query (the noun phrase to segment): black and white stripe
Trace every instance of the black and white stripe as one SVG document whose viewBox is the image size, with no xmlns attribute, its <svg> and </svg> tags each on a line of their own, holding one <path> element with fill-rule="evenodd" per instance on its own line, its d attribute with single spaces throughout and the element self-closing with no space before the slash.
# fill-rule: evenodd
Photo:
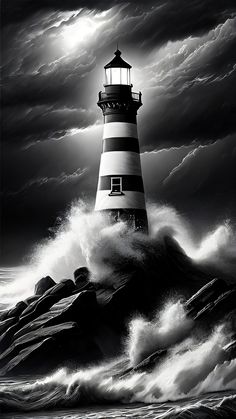
<svg viewBox="0 0 236 419">
<path fill-rule="evenodd" d="M 101 157 L 100 166 L 99 176 L 106 176 L 112 174 L 116 176 L 123 175 L 132 175 L 141 176 L 141 169 L 140 156 L 138 153 L 131 151 L 109 151 L 111 152 L 102 153 Z"/>
<path fill-rule="evenodd" d="M 131 209 L 144 210 L 146 209 L 140 159 L 139 146 L 136 119 L 132 119 L 128 113 L 127 115 L 116 113 L 105 116 L 105 121 L 103 133 L 103 151 L 101 157 L 98 186 L 96 199 L 95 210 Z M 111 184 L 113 176 L 121 178 L 122 186 L 122 194 L 111 194 Z"/>
<path fill-rule="evenodd" d="M 99 210 L 124 209 L 146 209 L 145 202 L 144 192 L 130 191 L 125 191 L 122 195 L 118 195 L 110 196 L 110 189 L 108 190 L 98 190 L 97 192 L 96 199 L 95 210 Z"/>
<path fill-rule="evenodd" d="M 103 140 L 103 152 L 118 151 L 130 151 L 138 153 L 140 152 L 138 139 L 130 137 L 131 138 L 118 137 L 115 137 L 111 138 L 107 138 Z"/>
<path fill-rule="evenodd" d="M 134 113 L 129 113 L 123 114 L 125 113 L 121 113 L 115 112 L 117 113 L 108 113 L 104 115 L 104 123 L 119 122 L 131 123 L 136 124 L 136 114 Z"/>
<path fill-rule="evenodd" d="M 147 231 L 147 219 L 145 198 L 140 159 L 140 151 L 138 137 L 136 117 L 137 110 L 141 105 L 141 100 L 138 104 L 133 102 L 133 98 L 130 86 L 108 86 L 105 86 L 105 93 L 100 95 L 98 104 L 102 109 L 104 117 L 103 142 L 103 146 L 100 164 L 99 176 L 95 206 L 95 210 L 106 212 L 110 214 L 114 220 L 127 220 L 129 224 L 132 219 L 136 228 L 140 228 Z"/>
<path fill-rule="evenodd" d="M 113 122 L 105 123 L 104 126 L 103 135 L 103 139 L 116 137 L 133 138 L 138 138 L 137 127 L 136 123 L 124 122 L 118 121 L 120 122 Z"/>
</svg>

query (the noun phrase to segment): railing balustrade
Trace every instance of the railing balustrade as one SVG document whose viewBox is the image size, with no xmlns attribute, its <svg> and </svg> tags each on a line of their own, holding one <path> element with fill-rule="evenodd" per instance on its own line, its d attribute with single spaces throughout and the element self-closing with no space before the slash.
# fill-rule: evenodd
<svg viewBox="0 0 236 419">
<path fill-rule="evenodd" d="M 99 101 L 108 100 L 112 100 L 113 98 L 117 100 L 117 94 L 102 92 L 101 90 L 99 93 Z M 131 92 L 132 98 L 133 100 L 137 102 L 141 102 L 142 96 L 141 92 L 137 93 L 135 92 Z"/>
</svg>

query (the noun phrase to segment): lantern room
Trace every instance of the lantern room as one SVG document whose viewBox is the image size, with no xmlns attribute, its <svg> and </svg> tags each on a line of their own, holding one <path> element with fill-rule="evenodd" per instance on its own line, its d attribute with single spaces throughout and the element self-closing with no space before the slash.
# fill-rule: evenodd
<svg viewBox="0 0 236 419">
<path fill-rule="evenodd" d="M 115 56 L 111 62 L 110 62 L 104 67 L 105 71 L 105 85 L 131 85 L 130 74 L 131 65 L 130 65 L 121 58 L 121 52 L 117 49 L 115 53 Z"/>
</svg>

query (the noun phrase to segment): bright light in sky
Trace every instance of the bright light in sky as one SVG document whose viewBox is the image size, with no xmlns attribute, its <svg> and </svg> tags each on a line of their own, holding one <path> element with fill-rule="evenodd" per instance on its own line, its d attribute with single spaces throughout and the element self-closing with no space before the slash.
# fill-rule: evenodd
<svg viewBox="0 0 236 419">
<path fill-rule="evenodd" d="M 92 37 L 98 28 L 105 23 L 105 20 L 102 21 L 98 19 L 100 15 L 96 15 L 92 17 L 83 16 L 79 18 L 75 23 L 64 27 L 62 34 L 66 47 L 72 49 L 76 47 L 80 43 L 82 43 Z"/>
</svg>

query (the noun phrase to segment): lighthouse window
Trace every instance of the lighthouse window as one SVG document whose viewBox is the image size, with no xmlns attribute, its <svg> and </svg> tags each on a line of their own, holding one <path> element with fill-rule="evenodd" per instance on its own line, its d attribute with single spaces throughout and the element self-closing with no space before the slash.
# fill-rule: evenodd
<svg viewBox="0 0 236 419">
<path fill-rule="evenodd" d="M 130 83 L 130 69 L 126 68 L 118 67 L 113 67 L 105 70 L 105 82 L 110 85 L 112 84 L 116 84 L 129 85 Z"/>
<path fill-rule="evenodd" d="M 128 85 L 130 84 L 130 69 L 125 68 L 121 68 L 121 84 Z"/>
<path fill-rule="evenodd" d="M 108 70 L 107 68 L 105 72 L 106 78 L 106 84 L 111 84 L 112 83 L 111 78 L 111 70 L 109 67 Z"/>
<path fill-rule="evenodd" d="M 115 195 L 122 194 L 122 178 L 120 177 L 112 177 L 111 180 L 111 191 L 110 195 Z"/>
<path fill-rule="evenodd" d="M 112 84 L 121 84 L 121 69 L 119 68 L 112 68 L 111 71 L 112 80 L 111 81 Z"/>
</svg>

